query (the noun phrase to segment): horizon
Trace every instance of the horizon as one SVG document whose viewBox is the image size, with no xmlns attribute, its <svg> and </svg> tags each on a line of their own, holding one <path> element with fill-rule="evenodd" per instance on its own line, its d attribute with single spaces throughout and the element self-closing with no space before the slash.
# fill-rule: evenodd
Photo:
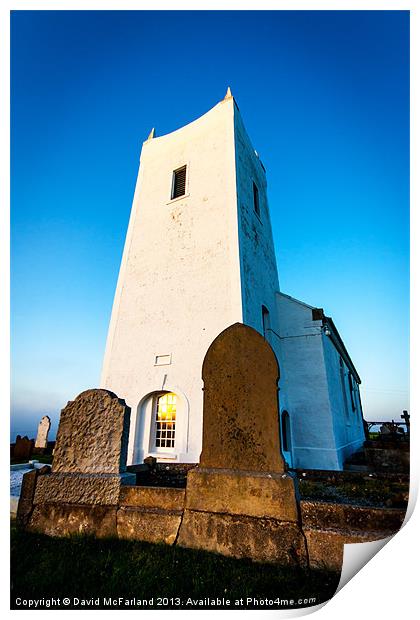
<svg viewBox="0 0 420 620">
<path fill-rule="evenodd" d="M 365 420 L 399 420 L 403 410 L 409 410 L 409 11 L 13 11 L 11 22 L 11 236 L 12 396 L 11 441 L 17 434 L 35 437 L 39 419 L 48 414 L 52 421 L 50 440 L 55 436 L 60 410 L 81 392 L 98 385 L 115 288 L 136 181 L 141 144 L 155 126 L 157 136 L 172 132 L 200 117 L 222 99 L 230 85 L 252 143 L 267 170 L 268 195 L 281 292 L 322 309 L 331 316 L 362 379 L 361 394 Z M 173 31 L 184 33 L 173 54 Z"/>
</svg>

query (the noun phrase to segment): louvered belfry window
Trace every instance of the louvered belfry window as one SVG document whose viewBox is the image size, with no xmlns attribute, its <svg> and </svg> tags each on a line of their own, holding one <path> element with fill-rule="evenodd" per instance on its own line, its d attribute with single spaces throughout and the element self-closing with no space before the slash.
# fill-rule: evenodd
<svg viewBox="0 0 420 620">
<path fill-rule="evenodd" d="M 173 175 L 172 194 L 171 199 L 174 199 L 181 196 L 185 195 L 186 183 L 186 171 L 187 167 L 186 165 L 174 171 Z"/>
</svg>

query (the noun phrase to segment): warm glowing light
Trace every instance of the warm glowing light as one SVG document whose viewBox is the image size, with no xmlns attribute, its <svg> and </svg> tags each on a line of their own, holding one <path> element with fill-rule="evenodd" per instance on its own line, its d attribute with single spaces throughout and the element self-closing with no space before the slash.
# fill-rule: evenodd
<svg viewBox="0 0 420 620">
<path fill-rule="evenodd" d="M 176 410 L 177 398 L 174 393 L 165 393 L 157 398 L 156 405 L 156 448 L 174 448 L 175 432 Z"/>
</svg>

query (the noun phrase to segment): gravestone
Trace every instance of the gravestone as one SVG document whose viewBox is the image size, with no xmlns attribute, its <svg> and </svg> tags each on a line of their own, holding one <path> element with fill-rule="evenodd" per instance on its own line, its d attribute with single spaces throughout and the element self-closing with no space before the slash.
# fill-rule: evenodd
<svg viewBox="0 0 420 620">
<path fill-rule="evenodd" d="M 29 460 L 33 452 L 34 445 L 34 441 L 32 438 L 31 440 L 26 436 L 22 437 L 19 435 L 17 435 L 14 446 L 13 451 L 13 458 L 20 461 L 25 462 Z"/>
<path fill-rule="evenodd" d="M 407 410 L 403 410 L 403 414 L 400 416 L 404 421 L 406 425 L 406 431 L 408 435 L 410 432 L 410 415 L 409 415 Z"/>
<path fill-rule="evenodd" d="M 278 392 L 279 369 L 275 355 L 269 344 L 257 331 L 238 322 L 224 331 L 213 341 L 204 359 L 202 375 L 204 383 L 203 430 L 203 445 L 199 466 L 188 472 L 184 515 L 180 529 L 178 543 L 183 546 L 203 549 L 237 557 L 247 557 L 256 560 L 306 566 L 307 560 L 304 538 L 300 527 L 296 493 L 296 480 L 285 471 L 285 464 L 280 447 Z"/>
<path fill-rule="evenodd" d="M 51 423 L 49 416 L 43 416 L 40 421 L 38 427 L 37 436 L 35 442 L 35 451 L 38 452 L 44 451 L 47 448 L 49 429 L 50 431 Z"/>
<path fill-rule="evenodd" d="M 31 529 L 57 535 L 64 535 L 74 532 L 87 532 L 106 536 L 115 534 L 116 512 L 121 486 L 125 484 L 135 484 L 135 474 L 126 473 L 126 464 L 130 415 L 130 408 L 111 391 L 100 389 L 92 389 L 82 393 L 62 410 L 56 440 L 51 474 L 38 477 L 34 497 L 34 509 L 30 521 Z"/>
<path fill-rule="evenodd" d="M 210 347 L 205 357 L 202 372 L 204 387 L 203 444 L 200 460 L 200 467 L 229 468 L 239 470 L 285 472 L 285 463 L 280 449 L 278 391 L 279 370 L 276 356 L 267 341 L 255 330 L 239 323 L 221 333 Z"/>
<path fill-rule="evenodd" d="M 102 389 L 91 389 L 80 394 L 74 401 L 70 401 L 62 411 L 56 439 L 52 471 L 56 473 L 111 474 L 119 474 L 126 471 L 126 467 L 130 414 L 130 408 L 112 392 Z"/>
</svg>

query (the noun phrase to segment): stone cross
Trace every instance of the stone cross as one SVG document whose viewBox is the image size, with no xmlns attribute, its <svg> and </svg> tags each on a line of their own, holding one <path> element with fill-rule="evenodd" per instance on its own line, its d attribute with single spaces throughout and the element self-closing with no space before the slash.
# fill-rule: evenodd
<svg viewBox="0 0 420 620">
<path fill-rule="evenodd" d="M 403 418 L 406 424 L 407 433 L 409 433 L 410 429 L 410 416 L 406 410 L 403 410 L 403 414 L 401 416 L 402 420 Z"/>
<path fill-rule="evenodd" d="M 200 461 L 200 467 L 225 468 L 240 470 L 281 473 L 285 471 L 285 465 L 280 446 L 278 395 L 277 383 L 279 378 L 279 370 L 276 356 L 267 341 L 255 330 L 240 323 L 236 323 L 224 331 L 214 340 L 205 357 L 203 365 L 202 376 L 204 382 L 203 445 Z"/>
<path fill-rule="evenodd" d="M 37 435 L 35 443 L 35 448 L 41 449 L 45 449 L 47 447 L 48 437 L 49 431 L 51 426 L 51 422 L 49 416 L 43 416 L 39 422 Z"/>
</svg>

